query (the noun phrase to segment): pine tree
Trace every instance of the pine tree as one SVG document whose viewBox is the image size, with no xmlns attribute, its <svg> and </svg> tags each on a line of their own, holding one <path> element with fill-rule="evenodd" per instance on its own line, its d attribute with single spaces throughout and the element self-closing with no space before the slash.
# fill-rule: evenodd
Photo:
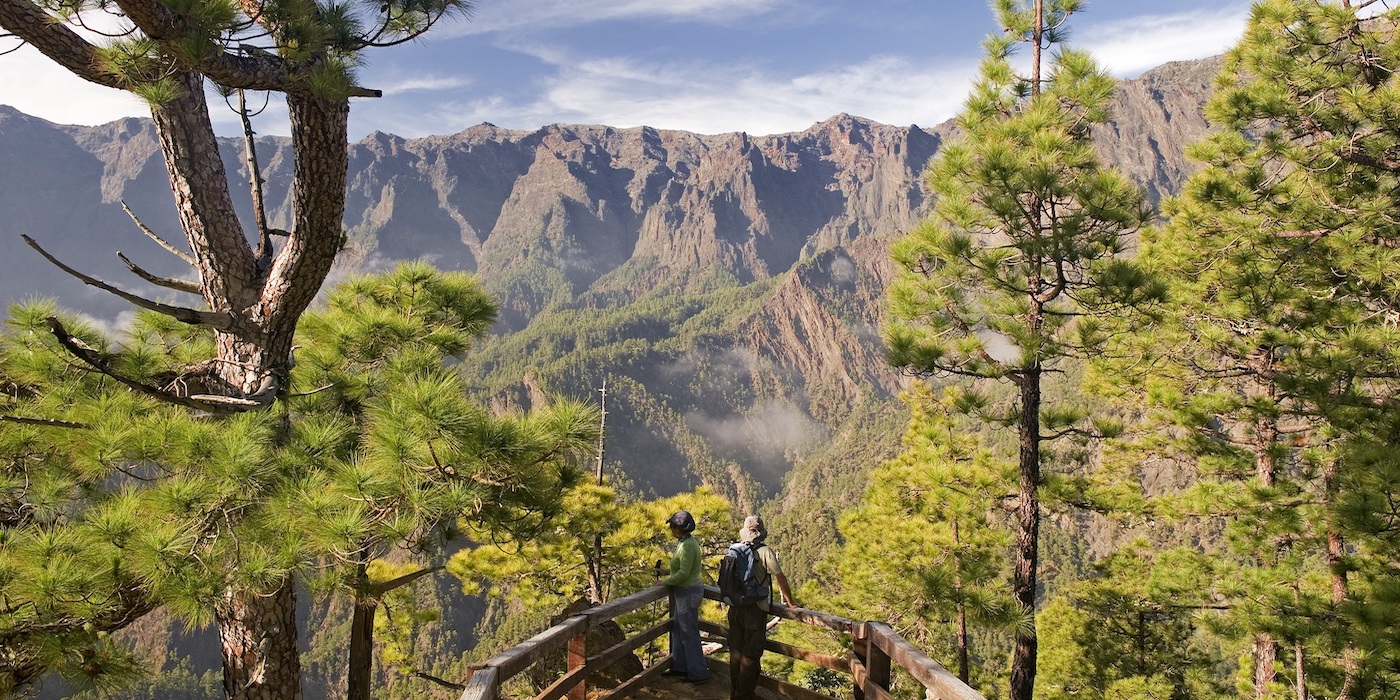
<svg viewBox="0 0 1400 700">
<path fill-rule="evenodd" d="M 3 0 L 0 4 L 0 27 L 83 80 L 137 94 L 150 105 L 189 252 L 164 244 L 191 264 L 198 282 L 154 276 L 128 260 L 132 272 L 158 286 L 199 297 L 200 305 L 183 306 L 154 302 L 74 270 L 46 253 L 37 241 L 27 241 L 54 264 L 88 284 L 115 293 L 139 307 L 213 332 L 208 354 L 191 360 L 172 385 L 151 384 L 116 372 L 103 358 L 85 351 L 80 340 L 60 321 L 50 327 L 75 357 L 103 369 L 135 389 L 196 410 L 226 413 L 266 408 L 287 390 L 296 322 L 318 292 L 342 243 L 349 97 L 377 97 L 380 92 L 357 86 L 352 70 L 367 49 L 395 44 L 420 36 L 442 18 L 467 9 L 464 0 L 379 0 L 338 4 L 290 0 L 162 3 L 155 0 L 124 0 L 120 2 Z M 287 230 L 274 229 L 266 219 L 247 112 L 241 109 L 247 136 L 256 225 L 245 228 L 235 214 L 206 99 L 206 83 L 228 96 L 248 90 L 280 93 L 286 97 L 295 161 L 290 193 L 292 217 Z M 225 650 L 228 690 L 252 687 L 256 670 L 266 697 L 298 697 L 293 591 L 286 580 L 274 590 L 229 590 L 216 617 L 230 646 Z M 117 14 L 126 31 L 97 45 L 76 30 L 92 12 Z M 244 230 L 256 230 L 258 245 L 251 247 Z M 252 663 L 252 657 L 281 659 L 272 665 Z"/>
<path fill-rule="evenodd" d="M 351 698 L 370 694 L 375 613 L 384 594 L 444 568 L 445 545 L 464 525 L 524 537 L 547 527 L 596 440 L 596 410 L 565 400 L 524 415 L 494 415 L 469 401 L 462 378 L 447 366 L 490 327 L 496 308 L 473 279 L 411 263 L 384 275 L 354 279 L 332 293 L 328 308 L 305 316 L 303 359 L 290 379 L 297 391 L 274 410 L 206 418 L 135 392 L 104 374 L 76 369 L 47 327 L 48 307 L 16 311 L 0 360 L 0 369 L 17 395 L 0 424 L 0 446 L 6 447 L 6 509 L 23 515 L 7 521 L 0 547 L 0 595 L 23 614 L 6 618 L 7 657 L 0 675 L 14 686 L 28 684 L 47 668 L 114 683 L 131 664 L 104 632 L 159 604 L 190 625 L 215 621 L 227 590 L 276 590 L 283 580 L 306 580 L 317 593 L 347 592 L 355 606 L 347 688 Z M 157 382 L 212 345 L 211 336 L 155 313 L 140 316 L 120 345 L 84 330 L 85 342 L 123 374 Z M 385 555 L 408 551 L 416 568 L 386 575 Z M 253 649 L 242 660 L 258 675 L 274 662 Z M 53 556 L 35 557 L 48 543 L 63 543 Z M 70 663 L 67 658 L 80 652 L 95 662 Z"/>
<path fill-rule="evenodd" d="M 1352 573 L 1374 572 L 1384 523 L 1367 517 L 1392 510 L 1375 496 L 1393 492 L 1393 472 L 1373 457 L 1394 443 L 1395 294 L 1397 221 L 1396 105 L 1397 13 L 1367 3 L 1269 0 L 1256 4 L 1243 41 L 1227 55 L 1208 114 L 1220 130 L 1191 152 L 1206 165 L 1168 209 L 1172 224 L 1155 246 L 1164 268 L 1179 276 L 1172 332 L 1186 342 L 1183 382 L 1161 394 L 1195 432 L 1203 469 L 1242 480 L 1212 507 L 1235 506 L 1235 552 L 1249 552 L 1274 575 L 1260 575 L 1260 587 L 1238 590 L 1239 600 L 1259 602 L 1254 612 L 1242 606 L 1243 628 L 1255 634 L 1255 694 L 1268 695 L 1275 671 L 1273 655 L 1282 636 L 1293 657 L 1293 693 L 1361 697 L 1389 680 L 1376 645 L 1375 606 L 1366 604 L 1392 576 L 1362 573 L 1366 586 L 1358 587 Z"/>
<path fill-rule="evenodd" d="M 1076 698 L 1217 698 L 1235 697 L 1225 669 L 1228 656 L 1201 631 L 1196 618 L 1215 607 L 1210 601 L 1196 603 L 1213 581 L 1198 564 L 1199 553 L 1137 540 L 1096 564 L 1093 577 L 1071 584 L 1046 604 L 1040 622 L 1045 630 L 1037 697 L 1053 700 Z"/>
<path fill-rule="evenodd" d="M 1007 383 L 1016 390 L 1008 408 L 998 411 L 981 401 L 968 404 L 986 420 L 1017 429 L 1019 474 L 1013 589 L 1024 621 L 1018 628 L 1011 674 L 1012 700 L 1029 700 L 1034 690 L 1036 647 L 1035 620 L 1044 443 L 1056 438 L 1095 431 L 1089 416 L 1081 411 L 1044 406 L 1042 383 L 1047 375 L 1061 371 L 1064 360 L 1096 352 L 1105 341 L 1095 315 L 1152 300 L 1161 291 L 1120 255 L 1127 241 L 1148 216 L 1139 192 L 1124 176 L 1099 166 L 1089 139 L 1093 125 L 1106 119 L 1115 83 L 1086 53 L 1062 48 L 1042 72 L 1041 54 L 1063 38 L 1065 20 L 1080 4 L 1072 0 L 1027 3 L 1004 0 L 993 5 L 1005 35 L 989 37 L 979 79 L 958 122 L 964 135 L 944 148 L 929 168 L 928 184 L 936 198 L 933 216 L 893 248 L 901 272 L 889 291 L 893 320 L 886 334 L 890 362 L 920 376 L 949 375 Z M 1032 44 L 1030 74 L 1019 76 L 1010 62 L 1011 52 L 1019 41 Z"/>
<path fill-rule="evenodd" d="M 331 293 L 326 309 L 307 314 L 299 339 L 307 348 L 293 378 L 309 395 L 296 403 L 296 423 L 307 437 L 292 441 L 293 458 L 310 472 L 296 485 L 295 501 L 278 505 L 305 548 L 316 556 L 324 585 L 348 592 L 354 603 L 348 659 L 347 698 L 370 698 L 377 610 L 383 596 L 445 568 L 445 544 L 466 536 L 463 525 L 495 537 L 533 538 L 552 531 L 555 517 L 568 512 L 564 494 L 580 479 L 582 462 L 592 451 L 597 432 L 595 410 L 576 401 L 557 401 L 522 415 L 494 415 L 471 401 L 462 376 L 448 367 L 489 331 L 497 308 L 475 279 L 460 273 L 439 273 L 424 263 L 405 263 L 389 273 L 348 280 Z M 402 550 L 418 553 L 416 568 L 389 567 L 383 557 Z M 385 579 L 372 578 L 376 571 L 394 572 Z"/>
<path fill-rule="evenodd" d="M 1015 475 L 958 422 L 955 409 L 962 392 L 950 390 L 938 398 L 926 386 L 918 385 L 904 396 L 913 413 L 904 437 L 904 453 L 874 469 L 859 506 L 843 514 L 840 520 L 841 547 L 822 564 L 833 572 L 826 578 L 832 605 L 859 619 L 886 620 L 922 649 L 948 650 L 957 661 L 957 674 L 962 680 L 984 688 L 994 682 L 999 664 L 979 658 L 975 674 L 972 655 L 974 631 L 1001 632 L 1017 619 L 1012 599 L 1007 595 L 1009 573 L 1004 554 L 1011 541 L 1011 529 L 998 501 L 1015 481 Z"/>
</svg>

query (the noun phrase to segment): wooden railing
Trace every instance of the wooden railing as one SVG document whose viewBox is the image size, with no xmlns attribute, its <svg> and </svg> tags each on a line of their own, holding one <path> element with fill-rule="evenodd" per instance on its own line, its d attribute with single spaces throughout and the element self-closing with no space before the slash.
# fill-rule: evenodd
<svg viewBox="0 0 1400 700">
<path fill-rule="evenodd" d="M 526 641 L 476 666 L 460 700 L 502 700 L 501 685 L 554 652 L 567 648 L 565 673 L 532 700 L 558 700 L 566 695 L 572 700 L 584 700 L 587 693 L 586 679 L 671 630 L 670 617 L 593 656 L 587 656 L 586 642 L 590 628 L 668 597 L 668 587 L 657 586 L 574 615 Z M 853 677 L 853 700 L 891 700 L 892 668 L 897 667 L 929 691 L 929 700 L 985 700 L 982 696 L 883 623 L 856 621 L 807 609 L 772 604 L 772 616 L 831 630 L 849 636 L 853 646 L 845 656 L 823 654 L 768 639 L 765 649 Z M 663 673 L 669 665 L 668 656 L 599 696 L 597 700 L 621 700 Z M 759 684 L 794 700 L 832 700 L 826 695 L 762 675 Z M 700 629 L 722 638 L 727 637 L 727 628 L 701 620 Z M 706 585 L 704 597 L 719 601 L 718 589 Z M 707 662 L 717 671 L 727 664 L 711 657 Z"/>
</svg>

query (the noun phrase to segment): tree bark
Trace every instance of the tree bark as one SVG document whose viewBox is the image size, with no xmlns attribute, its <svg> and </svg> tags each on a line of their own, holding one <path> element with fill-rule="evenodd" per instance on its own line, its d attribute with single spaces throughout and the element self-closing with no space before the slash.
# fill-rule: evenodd
<svg viewBox="0 0 1400 700">
<path fill-rule="evenodd" d="M 375 620 L 383 595 L 444 569 L 441 565 L 427 567 L 378 584 L 371 583 L 367 574 L 368 561 L 358 564 L 356 575 L 355 598 L 348 653 L 347 682 L 347 697 L 351 700 L 370 700 L 373 681 L 373 661 Z"/>
<path fill-rule="evenodd" d="M 1335 500 L 1339 487 L 1339 466 L 1336 459 L 1328 460 L 1323 472 L 1325 503 L 1328 515 L 1326 522 L 1327 532 L 1326 558 L 1331 578 L 1331 600 L 1334 606 L 1339 606 L 1346 601 L 1348 594 L 1348 573 L 1345 558 L 1345 541 L 1336 522 Z M 1348 636 L 1343 651 L 1343 682 L 1334 700 L 1349 700 L 1356 681 L 1358 665 L 1358 653 L 1355 643 Z"/>
<path fill-rule="evenodd" d="M 1277 462 L 1272 449 L 1277 441 L 1279 430 L 1275 417 L 1263 416 L 1256 420 L 1254 448 L 1256 463 L 1256 475 L 1261 487 L 1270 488 L 1276 484 Z M 1268 697 L 1269 687 L 1276 679 L 1276 664 L 1279 645 L 1269 634 L 1259 633 L 1254 636 L 1255 676 L 1255 697 L 1260 698 Z M 1268 348 L 1260 357 L 1258 373 L 1262 386 L 1256 387 L 1254 394 L 1276 400 L 1277 394 L 1272 348 Z M 1270 567 L 1275 563 L 1271 557 L 1265 557 L 1261 563 Z"/>
<path fill-rule="evenodd" d="M 969 639 L 967 621 L 966 601 L 963 594 L 963 581 L 961 569 L 961 545 L 958 521 L 954 520 L 952 524 L 952 531 L 956 552 L 954 562 L 954 589 L 956 601 L 957 648 L 958 670 L 958 677 L 964 683 L 969 683 Z"/>
<path fill-rule="evenodd" d="M 347 700 L 370 700 L 373 677 L 374 626 L 379 602 L 376 597 L 362 596 L 356 600 L 352 616 L 347 676 Z"/>
<path fill-rule="evenodd" d="M 1255 698 L 1266 698 L 1269 693 L 1269 686 L 1274 680 L 1276 676 L 1275 665 L 1277 658 L 1278 645 L 1269 634 L 1257 634 L 1254 639 L 1255 679 Z"/>
<path fill-rule="evenodd" d="M 297 700 L 301 699 L 300 666 L 296 624 L 296 601 L 293 583 L 288 579 L 274 592 L 264 595 L 234 591 L 229 591 L 216 613 L 224 665 L 224 688 L 227 698 L 241 700 Z"/>
<path fill-rule="evenodd" d="M 1021 409 L 1019 425 L 1019 498 L 1016 510 L 1015 560 L 1013 578 L 1013 593 L 1024 617 L 1016 632 L 1010 679 L 1010 700 L 1032 700 L 1036 671 L 1038 643 L 1035 623 L 1038 555 L 1040 459 L 1040 433 L 1039 410 L 1041 403 L 1041 368 L 1038 362 L 1032 362 L 1019 381 Z"/>
</svg>

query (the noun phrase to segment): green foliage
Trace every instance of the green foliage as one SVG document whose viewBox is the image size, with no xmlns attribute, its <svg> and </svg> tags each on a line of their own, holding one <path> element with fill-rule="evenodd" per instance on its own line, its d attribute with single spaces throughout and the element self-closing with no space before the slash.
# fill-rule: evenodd
<svg viewBox="0 0 1400 700">
<path fill-rule="evenodd" d="M 1197 552 L 1167 549 L 1159 552 L 1141 543 L 1127 547 L 1096 566 L 1096 576 L 1073 585 L 1051 600 L 1040 614 L 1039 626 L 1043 630 L 1038 682 L 1038 698 L 1221 698 L 1233 696 L 1229 682 L 1231 667 L 1224 648 L 1200 626 L 1198 619 L 1215 613 L 1219 603 L 1208 595 L 1212 581 L 1190 575 L 1201 570 Z"/>
<path fill-rule="evenodd" d="M 927 186 L 935 198 L 932 215 L 890 249 L 899 271 L 888 291 L 890 319 L 884 333 L 889 362 L 923 377 L 964 376 L 974 383 L 954 405 L 988 425 L 1017 428 L 1019 465 L 1013 588 L 1020 617 L 1010 679 L 1012 698 L 1030 700 L 1034 690 L 1036 655 L 1035 625 L 1043 464 L 1086 462 L 1089 440 L 1122 430 L 1115 421 L 1096 419 L 1087 401 L 1046 403 L 1042 389 L 1044 375 L 1069 369 L 1074 361 L 1103 353 L 1108 339 L 1106 317 L 1124 310 L 1150 307 L 1162 299 L 1164 287 L 1123 255 L 1129 238 L 1150 217 L 1139 190 L 1122 174 L 1100 166 L 1090 138 L 1094 125 L 1107 119 L 1115 81 L 1084 52 L 1061 48 L 1043 68 L 1042 52 L 1065 38 L 1065 22 L 1080 3 L 1003 0 L 992 4 L 1004 34 L 987 39 L 980 73 L 958 121 L 963 137 L 944 146 L 927 170 Z M 1009 57 L 1018 43 L 1031 43 L 1031 73 L 1018 76 Z M 992 402 L 986 379 L 1016 387 L 1008 401 Z M 1076 438 L 1053 462 L 1041 446 L 1062 438 Z"/>
</svg>

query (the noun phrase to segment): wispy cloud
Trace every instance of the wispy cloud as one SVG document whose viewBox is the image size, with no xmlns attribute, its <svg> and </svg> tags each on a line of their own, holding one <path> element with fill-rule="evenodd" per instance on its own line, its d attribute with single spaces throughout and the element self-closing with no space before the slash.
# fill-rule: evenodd
<svg viewBox="0 0 1400 700">
<path fill-rule="evenodd" d="M 393 95 L 411 92 L 433 92 L 447 90 L 453 90 L 465 87 L 471 84 L 473 80 L 460 76 L 431 76 L 397 77 L 389 75 L 378 79 L 384 83 L 382 89 L 385 95 Z"/>
<path fill-rule="evenodd" d="M 791 0 L 487 0 L 473 22 L 461 23 L 458 32 L 497 32 L 488 39 L 499 57 L 513 52 L 527 59 L 511 67 L 512 82 L 496 91 L 487 87 L 491 81 L 484 73 L 479 80 L 439 65 L 430 73 L 414 72 L 424 64 L 395 63 L 392 51 L 375 56 L 374 84 L 396 99 L 355 101 L 352 113 L 352 137 L 376 128 L 408 136 L 449 133 L 486 120 L 508 128 L 533 129 L 548 123 L 599 123 L 622 127 L 644 125 L 709 133 L 740 131 L 761 134 L 800 130 L 842 111 L 892 124 L 935 125 L 958 112 L 976 70 L 974 54 L 950 60 L 909 53 L 893 54 L 879 45 L 844 66 L 792 71 L 779 69 L 780 61 L 732 57 L 721 51 L 699 58 L 652 61 L 591 41 L 592 31 L 533 32 L 537 29 L 637 18 L 722 24 L 794 7 Z M 1149 15 L 1096 23 L 1091 12 L 1075 25 L 1074 44 L 1090 50 L 1118 76 L 1131 76 L 1167 61 L 1197 58 L 1222 52 L 1237 40 L 1248 17 L 1246 0 L 1222 0 L 1214 9 Z M 55 122 L 92 124 L 146 112 L 143 104 L 130 95 L 84 83 L 30 49 L 0 57 L 0 102 Z M 285 106 L 273 105 L 259 133 L 285 133 Z M 231 114 L 214 114 L 221 133 L 237 129 Z M 451 61 L 450 43 L 431 42 Z M 782 42 L 775 38 L 772 51 L 782 51 Z"/>
<path fill-rule="evenodd" d="M 842 111 L 887 123 L 933 125 L 952 117 L 960 108 L 977 69 L 973 59 L 925 64 L 915 57 L 878 55 L 841 68 L 801 74 L 766 73 L 762 66 L 727 65 L 716 62 L 648 64 L 626 56 L 588 56 L 584 45 L 574 48 L 515 45 L 511 48 L 547 63 L 554 72 L 543 79 L 537 97 L 520 101 L 498 96 L 465 104 L 443 105 L 437 113 L 454 121 L 454 129 L 485 120 L 515 128 L 532 128 L 549 123 L 596 123 L 622 127 L 644 125 L 709 133 L 742 131 L 760 135 L 799 130 Z M 1247 18 L 1248 4 L 1235 0 L 1218 9 L 1171 14 L 1154 14 L 1077 27 L 1073 43 L 1089 50 L 1116 75 L 1131 76 L 1171 60 L 1188 60 L 1222 53 L 1238 39 Z"/>
</svg>

